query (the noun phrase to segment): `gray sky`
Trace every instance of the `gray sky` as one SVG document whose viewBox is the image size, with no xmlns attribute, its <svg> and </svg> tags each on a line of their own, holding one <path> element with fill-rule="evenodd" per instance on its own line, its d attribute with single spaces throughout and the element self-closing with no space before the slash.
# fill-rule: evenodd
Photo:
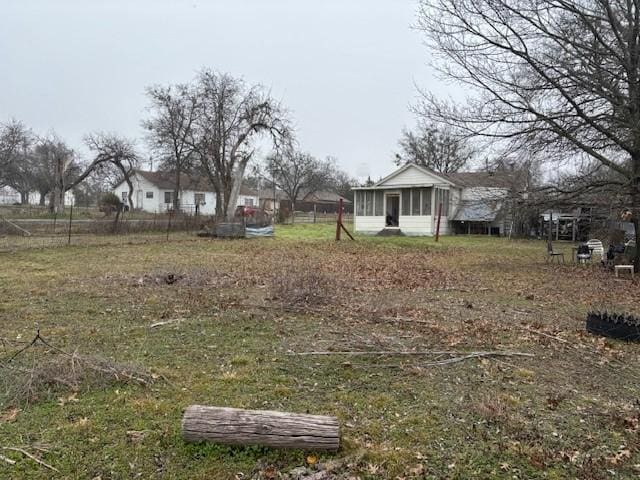
<svg viewBox="0 0 640 480">
<path fill-rule="evenodd" d="M 16 117 L 42 134 L 53 129 L 79 151 L 83 135 L 94 130 L 111 131 L 138 139 L 142 134 L 140 122 L 145 115 L 144 87 L 154 83 L 189 81 L 202 66 L 244 77 L 249 83 L 262 83 L 293 112 L 301 148 L 319 157 L 336 156 L 341 167 L 353 175 L 378 177 L 390 173 L 401 127 L 414 124 L 408 106 L 416 96 L 415 84 L 444 92 L 426 65 L 430 57 L 419 33 L 409 27 L 415 21 L 416 0 L 72 0 L 0 0 L 0 120 Z"/>
</svg>

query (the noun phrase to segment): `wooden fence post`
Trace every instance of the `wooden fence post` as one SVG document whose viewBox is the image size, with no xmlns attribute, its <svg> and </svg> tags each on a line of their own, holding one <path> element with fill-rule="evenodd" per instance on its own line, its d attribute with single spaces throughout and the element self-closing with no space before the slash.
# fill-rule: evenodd
<svg viewBox="0 0 640 480">
<path fill-rule="evenodd" d="M 436 235 L 435 241 L 438 242 L 439 240 L 440 228 L 442 212 L 442 203 L 439 203 L 438 214 L 437 220 Z"/>
</svg>

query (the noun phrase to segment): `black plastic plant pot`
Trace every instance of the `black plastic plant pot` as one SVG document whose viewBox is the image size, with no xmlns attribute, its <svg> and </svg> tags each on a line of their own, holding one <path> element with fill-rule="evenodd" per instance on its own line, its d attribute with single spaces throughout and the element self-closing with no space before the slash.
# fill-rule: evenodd
<svg viewBox="0 0 640 480">
<path fill-rule="evenodd" d="M 635 316 L 627 314 L 622 314 L 606 312 L 591 312 L 587 314 L 586 329 L 591 333 L 608 337 L 631 341 L 640 341 L 640 319 Z"/>
</svg>

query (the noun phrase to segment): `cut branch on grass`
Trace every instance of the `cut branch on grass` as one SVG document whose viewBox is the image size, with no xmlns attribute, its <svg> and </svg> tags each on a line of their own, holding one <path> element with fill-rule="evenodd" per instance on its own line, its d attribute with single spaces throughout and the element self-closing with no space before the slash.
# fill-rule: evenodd
<svg viewBox="0 0 640 480">
<path fill-rule="evenodd" d="M 53 345 L 42 337 L 39 330 L 33 340 L 10 355 L 8 359 L 0 363 L 0 404 L 5 406 L 31 403 L 42 398 L 47 398 L 61 391 L 70 391 L 75 392 L 92 388 L 103 388 L 115 384 L 132 384 L 150 386 L 158 376 L 154 376 L 138 365 L 116 362 L 110 359 L 98 356 L 82 355 L 76 351 L 69 353 Z M 21 356 L 33 348 L 33 355 L 27 360 L 21 362 Z M 43 345 L 44 350 L 34 350 Z"/>
<path fill-rule="evenodd" d="M 54 467 L 39 459 L 24 449 L 19 447 L 1 447 L 0 445 L 0 449 L 7 451 L 12 451 L 20 453 L 38 464 L 48 469 L 59 473 L 58 469 Z M 16 462 L 5 457 L 1 458 L 11 464 L 15 464 Z"/>
<path fill-rule="evenodd" d="M 340 355 L 355 356 L 378 355 L 401 356 L 418 356 L 441 355 L 460 355 L 471 358 L 476 357 L 499 356 L 511 356 L 534 357 L 533 353 L 505 351 L 473 351 L 469 352 L 459 351 L 442 351 L 426 350 L 424 351 L 320 351 L 298 352 L 288 352 L 287 355 L 296 356 L 321 356 Z"/>
</svg>

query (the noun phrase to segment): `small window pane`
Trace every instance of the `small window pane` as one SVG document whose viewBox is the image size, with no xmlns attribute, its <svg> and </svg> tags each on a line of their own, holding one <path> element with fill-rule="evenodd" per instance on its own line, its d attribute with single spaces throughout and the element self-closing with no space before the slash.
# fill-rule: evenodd
<svg viewBox="0 0 640 480">
<path fill-rule="evenodd" d="M 169 192 L 164 192 L 164 203 L 168 204 L 171 203 L 172 203 L 172 193 L 174 192 L 167 191 Z"/>
<path fill-rule="evenodd" d="M 422 204 L 421 215 L 428 216 L 432 215 L 431 208 L 431 202 L 432 188 L 422 188 Z"/>
<path fill-rule="evenodd" d="M 401 208 L 401 215 L 407 215 L 405 216 L 411 215 L 411 189 L 402 189 L 401 196 L 402 207 Z"/>
<path fill-rule="evenodd" d="M 448 216 L 449 214 L 449 190 L 444 190 L 443 193 L 443 216 Z"/>
<path fill-rule="evenodd" d="M 376 190 L 375 192 L 374 211 L 374 215 L 377 216 L 382 216 L 384 215 L 383 210 L 383 198 L 384 200 L 383 191 L 381 190 Z"/>
<path fill-rule="evenodd" d="M 412 215 L 417 216 L 421 215 L 420 210 L 420 189 L 415 188 L 417 189 L 411 189 L 412 201 Z"/>
<path fill-rule="evenodd" d="M 356 205 L 356 215 L 363 216 L 364 216 L 364 197 L 365 192 L 363 191 L 355 191 L 354 194 Z"/>
<path fill-rule="evenodd" d="M 366 191 L 365 210 L 365 215 L 368 216 L 373 216 L 373 191 Z"/>
<path fill-rule="evenodd" d="M 146 198 L 151 199 L 154 197 L 154 193 L 153 191 L 149 191 L 147 192 L 146 193 Z"/>
</svg>

